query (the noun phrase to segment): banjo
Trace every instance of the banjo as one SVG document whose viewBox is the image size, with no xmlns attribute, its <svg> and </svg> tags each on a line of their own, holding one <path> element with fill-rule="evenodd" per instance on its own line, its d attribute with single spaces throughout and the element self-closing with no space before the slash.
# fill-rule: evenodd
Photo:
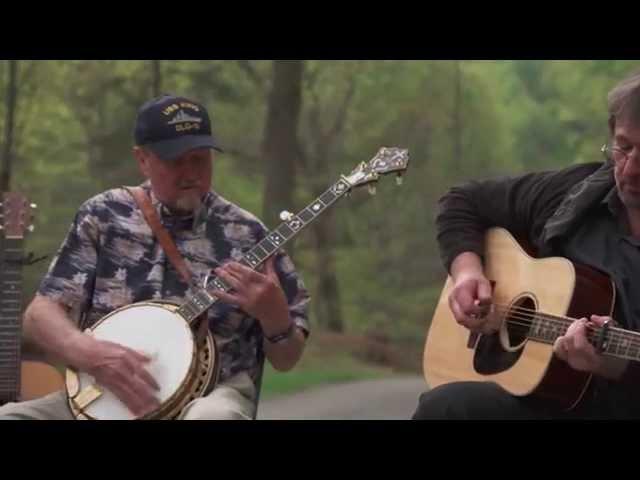
<svg viewBox="0 0 640 480">
<path fill-rule="evenodd" d="M 68 405 L 75 419 L 112 420 L 157 419 L 175 419 L 190 401 L 203 395 L 217 380 L 219 371 L 218 352 L 215 340 L 208 328 L 202 338 L 196 333 L 197 319 L 217 301 L 215 290 L 229 291 L 231 287 L 218 277 L 207 275 L 200 286 L 190 289 L 184 302 L 180 304 L 163 301 L 143 301 L 121 307 L 103 317 L 89 329 L 89 333 L 98 339 L 114 342 L 145 353 L 153 359 L 148 365 L 149 372 L 160 386 L 157 396 L 160 404 L 157 409 L 142 417 L 136 417 L 112 392 L 98 384 L 91 375 L 67 367 L 65 377 L 65 388 Z M 394 147 L 382 147 L 369 162 L 362 162 L 348 175 L 343 175 L 316 199 L 295 215 L 285 211 L 280 214 L 282 223 L 268 234 L 241 258 L 240 263 L 255 270 L 285 244 L 336 202 L 357 187 L 367 185 L 371 194 L 375 193 L 374 185 L 381 175 L 396 173 L 398 186 L 402 184 L 402 174 L 407 170 L 409 161 L 408 150 Z"/>
</svg>

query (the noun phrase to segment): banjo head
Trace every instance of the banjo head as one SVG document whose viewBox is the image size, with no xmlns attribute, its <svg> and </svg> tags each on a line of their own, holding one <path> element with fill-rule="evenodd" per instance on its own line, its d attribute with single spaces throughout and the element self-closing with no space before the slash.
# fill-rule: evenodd
<svg viewBox="0 0 640 480">
<path fill-rule="evenodd" d="M 120 344 L 145 354 L 153 359 L 146 365 L 147 370 L 154 378 L 161 388 L 156 394 L 161 406 L 171 402 L 183 389 L 194 374 L 196 359 L 196 344 L 193 332 L 187 322 L 175 312 L 176 305 L 150 302 L 141 302 L 118 309 L 103 318 L 90 330 L 95 338 Z M 95 379 L 85 372 L 67 374 L 67 393 L 71 400 L 79 403 L 83 414 L 93 419 L 124 420 L 136 419 L 132 412 L 111 392 L 102 386 L 95 383 Z"/>
</svg>

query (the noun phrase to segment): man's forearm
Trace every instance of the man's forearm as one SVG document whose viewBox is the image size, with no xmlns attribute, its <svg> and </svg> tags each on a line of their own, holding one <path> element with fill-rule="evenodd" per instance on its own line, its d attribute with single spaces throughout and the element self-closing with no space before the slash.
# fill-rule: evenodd
<svg viewBox="0 0 640 480">
<path fill-rule="evenodd" d="M 24 316 L 24 334 L 26 339 L 41 349 L 50 361 L 58 362 L 78 368 L 82 367 L 86 358 L 85 353 L 90 350 L 90 338 L 78 329 L 69 317 L 65 309 L 58 303 L 42 296 L 36 296 L 27 309 Z"/>
<path fill-rule="evenodd" d="M 483 274 L 483 267 L 481 257 L 473 252 L 464 252 L 456 256 L 451 265 L 450 274 L 455 281 L 459 276 L 463 274 Z"/>
<path fill-rule="evenodd" d="M 264 344 L 265 353 L 270 362 L 275 369 L 281 371 L 287 371 L 294 367 L 299 360 L 304 350 L 306 339 L 304 333 L 294 325 L 292 334 L 286 339 L 280 342 L 272 343 L 265 339 Z"/>
</svg>

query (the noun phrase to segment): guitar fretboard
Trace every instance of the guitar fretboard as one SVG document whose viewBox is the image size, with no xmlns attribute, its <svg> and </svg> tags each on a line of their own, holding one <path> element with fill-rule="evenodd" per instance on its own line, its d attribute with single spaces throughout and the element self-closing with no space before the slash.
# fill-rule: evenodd
<svg viewBox="0 0 640 480">
<path fill-rule="evenodd" d="M 22 250 L 23 239 L 4 238 L 3 243 L 3 255 L 0 259 L 0 389 L 0 401 L 4 402 L 17 400 L 20 389 L 21 324 L 22 268 L 23 248 Z"/>
<path fill-rule="evenodd" d="M 602 354 L 636 361 L 640 361 L 640 333 L 615 327 L 610 327 L 602 340 Z M 538 341 L 545 343 L 553 344 L 557 338 L 565 334 L 573 320 L 565 318 L 548 315 L 535 315 L 532 319 L 530 327 L 527 336 Z M 597 327 L 589 330 L 588 335 L 588 339 L 592 345 L 596 346 L 600 340 L 600 335 L 603 331 L 603 327 Z"/>
<path fill-rule="evenodd" d="M 301 231 L 341 197 L 349 191 L 350 185 L 343 177 L 330 187 L 326 191 L 298 213 L 282 223 L 268 234 L 247 253 L 243 257 L 239 263 L 253 269 L 257 268 L 280 248 Z M 205 289 L 200 289 L 180 307 L 177 312 L 190 322 L 196 318 L 210 307 L 217 299 L 214 292 L 210 293 Z M 215 288 L 227 292 L 231 287 L 217 276 L 212 278 L 210 282 Z"/>
</svg>

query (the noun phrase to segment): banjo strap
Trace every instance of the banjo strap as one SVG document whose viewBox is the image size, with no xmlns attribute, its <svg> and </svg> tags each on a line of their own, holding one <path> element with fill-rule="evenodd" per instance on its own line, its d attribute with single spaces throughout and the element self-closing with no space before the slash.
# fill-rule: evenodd
<svg viewBox="0 0 640 480">
<path fill-rule="evenodd" d="M 160 243 L 166 254 L 176 270 L 187 285 L 191 286 L 193 277 L 184 260 L 180 254 L 173 240 L 167 231 L 162 225 L 157 212 L 145 191 L 140 187 L 124 187 L 132 195 L 142 212 L 147 222 Z M 208 322 L 204 321 L 207 315 L 201 315 L 191 323 L 199 323 L 197 329 L 196 336 L 198 343 L 203 342 L 206 338 L 206 333 L 208 329 Z"/>
<path fill-rule="evenodd" d="M 162 225 L 157 212 L 152 205 L 148 196 L 141 187 L 123 187 L 128 190 L 136 201 L 150 227 L 160 243 L 166 254 L 176 270 L 187 285 L 191 285 L 192 275 L 182 257 L 179 253 L 173 240 L 167 231 Z"/>
</svg>

